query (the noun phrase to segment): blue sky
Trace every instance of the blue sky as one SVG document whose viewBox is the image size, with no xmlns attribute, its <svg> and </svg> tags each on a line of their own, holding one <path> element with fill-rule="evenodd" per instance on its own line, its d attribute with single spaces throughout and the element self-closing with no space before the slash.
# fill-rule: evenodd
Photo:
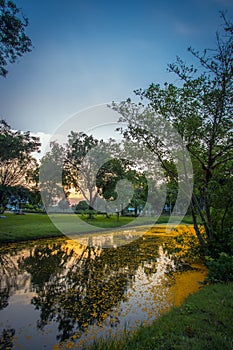
<svg viewBox="0 0 233 350">
<path fill-rule="evenodd" d="M 186 62 L 192 62 L 192 57 L 187 51 L 187 47 L 191 46 L 200 50 L 214 46 L 215 33 L 220 24 L 219 11 L 227 9 L 231 17 L 233 13 L 233 2 L 229 0 L 146 0 L 142 1 L 132 0 L 120 0 L 116 1 L 106 0 L 70 0 L 66 1 L 62 0 L 16 0 L 16 4 L 23 9 L 23 13 L 29 18 L 29 26 L 26 33 L 32 38 L 34 48 L 32 53 L 26 55 L 16 64 L 9 66 L 9 73 L 6 79 L 0 77 L 0 114 L 14 129 L 27 130 L 50 134 L 67 118 L 80 110 L 94 105 L 112 101 L 119 101 L 133 96 L 133 90 L 139 88 L 146 88 L 151 82 L 160 83 L 167 81 L 176 82 L 175 77 L 166 71 L 167 64 L 175 61 L 176 55 L 184 58 Z"/>
</svg>

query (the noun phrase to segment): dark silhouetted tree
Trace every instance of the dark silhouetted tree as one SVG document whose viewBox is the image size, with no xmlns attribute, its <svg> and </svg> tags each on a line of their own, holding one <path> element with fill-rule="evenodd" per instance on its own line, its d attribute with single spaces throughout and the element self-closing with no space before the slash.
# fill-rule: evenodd
<svg viewBox="0 0 233 350">
<path fill-rule="evenodd" d="M 0 0 L 0 76 L 6 77 L 8 70 L 5 68 L 10 64 L 16 62 L 16 60 L 24 54 L 31 51 L 32 47 L 32 43 L 30 38 L 25 34 L 25 29 L 28 25 L 28 19 L 22 14 L 21 9 L 18 8 L 13 1 Z"/>
</svg>

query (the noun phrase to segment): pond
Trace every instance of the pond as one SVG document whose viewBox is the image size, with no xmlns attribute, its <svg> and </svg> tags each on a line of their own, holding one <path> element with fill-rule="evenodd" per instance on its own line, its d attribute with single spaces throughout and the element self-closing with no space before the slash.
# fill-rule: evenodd
<svg viewBox="0 0 233 350">
<path fill-rule="evenodd" d="M 2 245 L 0 251 L 0 349 L 32 349 L 36 350 L 47 349 L 81 349 L 84 345 L 88 347 L 97 337 L 105 337 L 110 334 L 118 336 L 123 330 L 132 330 L 139 326 L 153 321 L 162 313 L 174 305 L 178 305 L 186 296 L 200 288 L 198 281 L 203 281 L 207 272 L 203 266 L 195 266 L 181 270 L 176 267 L 173 260 L 164 252 L 163 244 L 172 238 L 168 236 L 147 234 L 129 243 L 118 247 L 106 248 L 87 246 L 66 238 L 33 241 L 24 243 Z"/>
</svg>

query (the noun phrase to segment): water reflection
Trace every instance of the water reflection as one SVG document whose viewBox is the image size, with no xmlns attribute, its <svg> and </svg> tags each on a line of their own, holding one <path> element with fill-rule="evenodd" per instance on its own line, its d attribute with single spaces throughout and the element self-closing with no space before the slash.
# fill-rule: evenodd
<svg viewBox="0 0 233 350">
<path fill-rule="evenodd" d="M 41 349 L 43 344 L 51 349 L 56 342 L 60 343 L 60 348 L 69 341 L 73 348 L 80 348 L 83 342 L 89 342 L 94 338 L 107 334 L 111 330 L 114 334 L 125 327 L 132 328 L 143 321 L 156 318 L 171 302 L 169 295 L 170 286 L 167 272 L 174 268 L 172 260 L 163 252 L 162 245 L 169 237 L 154 237 L 146 236 L 138 239 L 127 245 L 116 248 L 103 249 L 79 244 L 71 240 L 61 239 L 33 242 L 25 244 L 15 244 L 1 248 L 0 306 L 2 310 L 0 314 L 2 338 L 1 342 L 8 342 L 8 348 L 20 346 L 24 349 Z"/>
</svg>

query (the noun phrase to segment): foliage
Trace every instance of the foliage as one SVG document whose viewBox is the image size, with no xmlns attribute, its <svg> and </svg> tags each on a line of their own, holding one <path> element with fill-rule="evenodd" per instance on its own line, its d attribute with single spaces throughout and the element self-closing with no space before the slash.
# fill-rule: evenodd
<svg viewBox="0 0 233 350">
<path fill-rule="evenodd" d="M 222 252 L 227 252 L 227 254 L 233 256 L 233 233 L 231 228 L 227 228 L 226 226 L 223 231 L 218 234 L 214 235 L 213 239 L 210 243 L 210 252 L 206 255 L 210 255 L 213 259 L 217 259 Z"/>
<path fill-rule="evenodd" d="M 75 213 L 79 213 L 79 214 L 88 209 L 89 207 L 89 206 L 86 201 L 81 201 L 75 206 L 75 210 L 74 208 Z"/>
<path fill-rule="evenodd" d="M 39 186 L 43 203 L 46 209 L 47 209 L 56 204 L 60 200 L 64 200 L 68 193 L 68 189 L 62 186 L 65 185 L 64 174 L 61 170 L 63 165 L 64 159 L 64 147 L 60 145 L 56 142 L 51 142 L 50 147 L 50 151 L 45 154 L 41 160 L 39 170 Z"/>
<path fill-rule="evenodd" d="M 116 191 L 116 186 L 118 181 L 124 179 L 126 175 L 126 165 L 123 160 L 114 158 L 114 159 L 109 160 L 102 165 L 98 171 L 96 178 L 96 183 L 98 190 L 98 194 L 103 197 L 106 201 L 116 200 L 118 196 L 117 192 Z"/>
<path fill-rule="evenodd" d="M 131 162 L 125 158 L 118 155 L 123 153 L 116 141 L 111 139 L 106 143 L 82 132 L 78 132 L 70 131 L 66 145 L 61 145 L 56 142 L 52 142 L 50 146 L 51 150 L 42 158 L 40 169 L 40 186 L 44 203 L 47 209 L 56 204 L 61 200 L 65 200 L 64 196 L 67 198 L 71 189 L 82 195 L 89 207 L 89 218 L 93 218 L 92 211 L 94 209 L 107 215 L 116 211 L 123 213 L 123 211 L 129 204 L 135 208 L 136 213 L 144 207 L 146 199 L 147 187 L 147 182 L 143 173 L 133 170 Z"/>
<path fill-rule="evenodd" d="M 107 213 L 115 212 L 117 205 L 120 212 L 120 206 L 124 205 L 124 198 L 121 198 L 117 190 L 117 187 L 121 180 L 126 179 L 132 182 L 132 178 L 135 179 L 130 172 L 130 162 L 125 159 L 119 157 L 119 146 L 114 140 L 110 139 L 108 143 L 95 139 L 92 135 L 88 135 L 84 133 L 77 133 L 72 131 L 68 137 L 68 141 L 66 147 L 66 157 L 64 164 L 64 168 L 66 172 L 66 179 L 67 185 L 75 188 L 85 199 L 89 205 L 90 210 L 94 208 L 99 211 Z"/>
<path fill-rule="evenodd" d="M 34 157 L 33 159 L 32 153 L 38 151 L 40 145 L 39 138 L 31 136 L 29 132 L 13 131 L 9 125 L 3 119 L 0 122 L 0 190 L 0 211 L 4 213 L 8 198 L 15 186 L 32 187 L 36 185 L 34 179 L 34 173 L 37 163 Z"/>
<path fill-rule="evenodd" d="M 44 213 L 44 210 L 36 204 L 25 204 L 27 205 L 23 206 L 23 210 L 24 212 L 37 213 Z"/>
<path fill-rule="evenodd" d="M 83 220 L 88 222 L 88 218 L 89 220 L 90 218 L 95 222 L 96 219 L 94 216 L 95 214 L 96 216 L 98 212 L 95 210 L 90 208 L 86 201 L 81 201 L 75 206 L 74 211 L 77 214 L 81 214 L 82 221 Z M 87 215 L 87 219 L 83 217 L 85 216 L 83 215 Z M 94 222 L 94 225 L 96 224 Z"/>
<path fill-rule="evenodd" d="M 151 135 L 151 129 L 158 130 L 158 123 L 155 119 L 161 115 L 177 130 L 192 159 L 194 174 L 194 188 L 190 205 L 190 209 L 193 217 L 193 223 L 203 252 L 210 248 L 213 239 L 221 235 L 225 229 L 232 229 L 233 194 L 232 189 L 232 162 L 233 158 L 232 147 L 232 126 L 233 104 L 232 94 L 233 86 L 233 72 L 232 68 L 233 52 L 233 26 L 222 13 L 223 27 L 223 32 L 216 35 L 216 47 L 212 50 L 204 50 L 203 54 L 190 48 L 191 53 L 197 60 L 200 66 L 200 70 L 193 66 L 188 66 L 178 57 L 176 63 L 169 65 L 169 71 L 175 73 L 180 80 L 179 87 L 172 84 L 165 83 L 163 88 L 158 84 L 152 84 L 145 90 L 140 89 L 135 92 L 142 99 L 138 104 L 132 103 L 130 99 L 120 103 L 113 103 L 112 108 L 118 111 L 121 115 L 120 122 L 127 122 L 127 127 L 121 130 L 125 137 L 146 145 L 158 157 L 160 164 L 164 170 L 168 182 L 173 182 L 178 188 L 178 180 L 177 173 L 174 169 L 174 160 L 170 159 L 169 146 L 155 134 Z M 207 246 L 197 224 L 198 217 L 200 217 L 207 236 Z M 165 124 L 161 125 L 160 128 L 166 128 Z"/>
<path fill-rule="evenodd" d="M 224 253 L 220 253 L 218 259 L 208 258 L 207 256 L 206 260 L 207 259 L 206 263 L 208 267 L 208 274 L 207 281 L 212 282 L 210 283 L 217 282 L 226 282 L 233 281 L 233 256 L 229 256 L 228 254 Z"/>
<path fill-rule="evenodd" d="M 32 47 L 32 43 L 29 37 L 25 34 L 25 30 L 28 25 L 28 19 L 22 15 L 21 11 L 15 4 L 12 0 L 0 0 L 0 76 L 6 77 L 8 71 L 6 68 L 8 64 L 13 63 L 20 57 L 24 54 L 31 51 Z"/>
<path fill-rule="evenodd" d="M 123 215 L 126 213 L 129 206 L 134 207 L 135 211 L 135 217 L 138 213 L 138 209 L 142 210 L 144 206 L 146 201 L 147 187 L 147 181 L 143 173 L 140 172 L 133 169 L 133 164 L 125 159 L 118 159 L 114 158 L 104 164 L 99 170 L 97 176 L 96 183 L 98 188 L 98 192 L 110 205 L 113 200 L 116 209 L 114 208 Z M 110 212 L 114 212 L 113 207 L 114 206 L 110 206 L 111 209 Z M 107 203 L 106 205 L 106 211 L 108 211 Z"/>
<path fill-rule="evenodd" d="M 97 193 L 95 181 L 96 174 L 95 171 L 95 165 L 97 161 L 96 157 L 96 153 L 92 154 L 90 151 L 99 145 L 99 141 L 91 135 L 89 137 L 86 133 L 70 131 L 72 132 L 68 136 L 68 141 L 66 147 L 66 152 L 64 168 L 66 169 L 66 182 L 68 187 L 74 187 L 76 191 L 80 193 L 85 199 L 88 203 L 91 210 L 94 206 L 94 204 L 98 193 Z"/>
</svg>

